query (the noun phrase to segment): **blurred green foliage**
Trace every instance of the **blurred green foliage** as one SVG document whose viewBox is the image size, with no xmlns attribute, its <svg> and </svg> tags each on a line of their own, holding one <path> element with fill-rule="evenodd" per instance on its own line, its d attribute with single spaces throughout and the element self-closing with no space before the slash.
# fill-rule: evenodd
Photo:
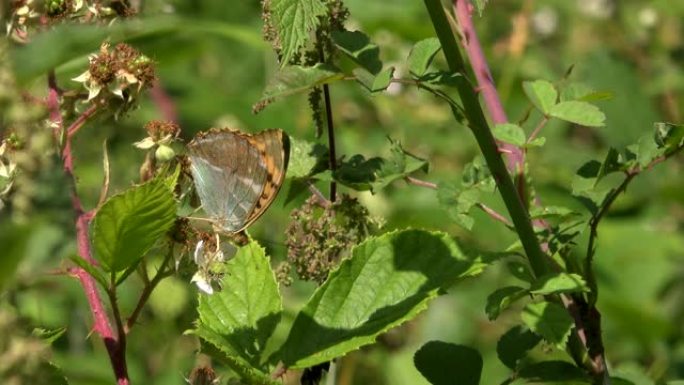
<svg viewBox="0 0 684 385">
<path fill-rule="evenodd" d="M 521 82 L 538 79 L 558 81 L 572 65 L 571 79 L 614 97 L 597 102 L 607 116 L 606 128 L 590 129 L 556 121 L 544 128 L 545 147 L 530 150 L 529 169 L 543 203 L 584 210 L 570 195 L 573 173 L 588 159 L 602 159 L 610 146 L 625 146 L 651 130 L 653 121 L 681 121 L 684 110 L 684 3 L 670 0 L 638 1 L 554 0 L 546 1 L 492 1 L 481 18 L 474 19 L 511 122 L 523 118 L 530 109 Z M 42 98 L 46 91 L 45 71 L 55 66 L 59 84 L 66 86 L 87 67 L 87 54 L 97 50 L 104 36 L 111 33 L 112 41 L 126 41 L 155 61 L 161 85 L 173 102 L 185 140 L 210 127 L 229 126 L 251 131 L 277 126 L 295 137 L 316 140 L 305 96 L 283 98 L 255 116 L 251 111 L 278 66 L 274 55 L 261 38 L 260 5 L 255 1 L 212 1 L 147 0 L 134 20 L 116 23 L 108 33 L 102 28 L 64 26 L 37 36 L 28 46 L 13 46 L 8 56 L 19 85 Z M 636 179 L 600 227 L 596 260 L 605 343 L 614 372 L 641 384 L 653 384 L 653 378 L 684 378 L 684 164 L 680 158 L 656 167 Z M 21 354 L 35 355 L 35 337 L 28 337 L 32 328 L 68 328 L 52 345 L 49 358 L 61 368 L 71 384 L 112 384 L 111 368 L 100 340 L 90 335 L 91 316 L 79 284 L 65 275 L 53 275 L 75 251 L 73 217 L 55 154 L 46 154 L 30 185 L 18 186 L 28 190 L 29 204 L 0 212 L 0 241 L 2 246 L 0 316 L 0 335 L 20 339 Z M 388 134 L 409 152 L 430 162 L 430 172 L 423 178 L 436 183 L 460 181 L 463 166 L 478 152 L 469 131 L 455 124 L 446 105 L 427 94 L 394 83 L 387 92 L 371 95 L 353 84 L 338 82 L 331 88 L 339 154 L 363 154 L 366 158 L 389 154 Z M 482 384 L 501 382 L 508 369 L 496 359 L 496 342 L 514 321 L 506 311 L 494 324 L 485 313 L 486 297 L 494 288 L 518 284 L 501 264 L 476 281 L 459 284 L 415 320 L 380 338 L 380 343 L 338 360 L 338 384 L 423 384 L 427 383 L 412 363 L 414 352 L 427 341 L 438 340 L 476 347 L 484 357 Z M 129 337 L 128 360 L 133 383 L 182 384 L 196 361 L 197 338 L 183 334 L 195 320 L 196 290 L 187 277 L 174 277 L 157 287 L 150 304 Z M 131 145 L 146 136 L 142 126 L 162 113 L 150 97 L 139 108 L 116 120 L 98 120 L 85 126 L 74 141 L 78 187 L 87 208 L 97 204 L 103 177 L 101 143 L 107 138 L 112 172 L 110 194 L 122 191 L 137 179 L 144 154 Z M 470 233 L 461 228 L 440 208 L 436 192 L 396 181 L 382 192 L 357 194 L 373 215 L 383 218 L 386 230 L 408 226 L 449 231 L 470 245 L 500 251 L 514 242 L 516 235 L 478 211 Z M 410 48 L 417 41 L 434 35 L 422 2 L 401 0 L 391 2 L 347 0 L 351 15 L 347 28 L 364 30 L 378 46 L 384 63 L 403 75 Z M 304 202 L 303 198 L 286 203 L 282 193 L 270 209 L 249 231 L 277 262 L 285 257 L 284 234 L 290 211 Z M 285 290 L 285 318 L 291 320 L 314 286 L 301 283 Z M 139 288 L 132 279 L 120 288 L 122 312 L 131 313 Z M 0 343 L 0 362 L 19 353 Z M 494 209 L 505 211 L 497 195 L 485 197 Z M 0 136 L 5 134 L 7 120 L 1 117 Z M 16 374 L 0 370 L 3 382 Z M 4 80 L 0 85 L 0 95 L 10 92 Z M 12 261 L 21 259 L 14 274 Z"/>
</svg>

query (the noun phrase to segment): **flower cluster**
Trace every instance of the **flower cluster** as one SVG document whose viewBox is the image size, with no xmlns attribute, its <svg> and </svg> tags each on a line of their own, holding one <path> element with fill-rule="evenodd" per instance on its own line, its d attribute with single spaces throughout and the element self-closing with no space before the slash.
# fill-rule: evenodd
<svg viewBox="0 0 684 385">
<path fill-rule="evenodd" d="M 357 199 L 343 195 L 340 200 L 324 208 L 319 207 L 317 198 L 312 197 L 306 201 L 302 207 L 294 210 L 291 215 L 292 220 L 286 231 L 287 238 L 286 243 L 288 250 L 288 263 L 292 265 L 300 279 L 313 281 L 321 283 L 327 278 L 329 272 L 336 267 L 341 259 L 346 256 L 351 248 L 366 238 L 376 225 L 370 220 L 367 209 L 360 204 Z M 288 271 L 288 267 L 280 266 L 279 270 Z M 281 283 L 288 283 L 284 278 Z"/>
<path fill-rule="evenodd" d="M 132 105 L 141 90 L 150 86 L 155 78 L 154 65 L 151 59 L 136 50 L 130 46 L 122 43 L 118 44 L 112 49 L 108 43 L 104 43 L 100 48 L 100 52 L 89 57 L 89 69 L 73 80 L 82 83 L 89 93 L 87 101 L 98 100 L 106 102 L 116 99 L 123 102 L 122 109 L 127 109 Z"/>
<path fill-rule="evenodd" d="M 127 17 L 135 13 L 126 2 L 120 0 L 100 1 L 76 0 L 46 0 L 42 1 L 28 0 L 12 0 L 11 5 L 11 16 L 7 25 L 7 34 L 16 41 L 22 43 L 28 42 L 31 28 L 39 28 L 66 20 L 87 23 L 100 21 L 107 22 L 116 17 Z"/>
</svg>

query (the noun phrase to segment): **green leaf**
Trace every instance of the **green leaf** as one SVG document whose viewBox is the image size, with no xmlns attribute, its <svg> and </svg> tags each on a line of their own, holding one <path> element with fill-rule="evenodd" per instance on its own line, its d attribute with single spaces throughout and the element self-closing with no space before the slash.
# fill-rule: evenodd
<svg viewBox="0 0 684 385">
<path fill-rule="evenodd" d="M 537 80 L 535 81 L 531 81 L 523 82 L 523 90 L 535 107 L 545 115 L 549 114 L 552 107 L 556 104 L 558 97 L 558 92 L 552 83 L 544 80 Z"/>
<path fill-rule="evenodd" d="M 472 162 L 466 165 L 464 168 L 460 186 L 452 183 L 438 184 L 438 198 L 440 205 L 446 209 L 450 217 L 460 225 L 467 229 L 471 229 L 475 220 L 469 215 L 470 211 L 481 199 L 481 195 L 485 193 L 488 194 L 493 192 L 495 187 L 495 182 L 483 160 L 478 157 Z"/>
<path fill-rule="evenodd" d="M 391 83 L 392 78 L 395 68 L 393 67 L 388 67 L 380 72 L 374 79 L 370 91 L 373 92 L 378 92 L 383 91 L 387 89 Z"/>
<path fill-rule="evenodd" d="M 520 360 L 526 357 L 528 351 L 534 348 L 541 341 L 541 337 L 526 329 L 519 325 L 517 325 L 508 330 L 499 340 L 497 344 L 497 355 L 500 361 L 510 369 L 515 370 Z"/>
<path fill-rule="evenodd" d="M 32 334 L 33 335 L 39 338 L 47 344 L 51 345 L 58 339 L 67 331 L 66 327 L 59 327 L 61 328 L 51 329 L 37 328 L 33 329 Z"/>
<path fill-rule="evenodd" d="M 527 290 L 525 288 L 514 286 L 509 286 L 498 289 L 490 294 L 487 299 L 486 307 L 485 309 L 488 316 L 489 320 L 495 320 L 499 316 L 501 312 L 507 308 L 513 303 L 527 294 Z"/>
<path fill-rule="evenodd" d="M 601 127 L 605 125 L 605 115 L 595 106 L 586 102 L 578 101 L 565 101 L 552 106 L 549 111 L 549 115 L 556 118 L 581 125 L 592 127 Z"/>
<path fill-rule="evenodd" d="M 271 16 L 278 35 L 281 48 L 281 61 L 282 65 L 287 65 L 292 58 L 297 53 L 306 45 L 310 38 L 311 33 L 320 25 L 320 18 L 326 14 L 327 8 L 323 1 L 317 0 L 271 0 L 270 4 Z"/>
<path fill-rule="evenodd" d="M 426 308 L 429 302 L 458 280 L 482 272 L 482 263 L 465 255 L 448 235 L 417 230 L 403 230 L 370 238 L 352 249 L 350 258 L 342 262 L 338 269 L 331 273 L 328 279 L 314 294 L 296 318 L 288 337 L 281 350 L 281 358 L 287 367 L 297 368 L 308 367 L 343 355 L 364 345 L 372 343 L 378 335 L 411 319 Z"/>
<path fill-rule="evenodd" d="M 416 43 L 412 48 L 407 60 L 407 64 L 410 74 L 415 78 L 420 78 L 425 75 L 436 54 L 442 49 L 438 38 L 427 38 Z"/>
<path fill-rule="evenodd" d="M 291 65 L 281 68 L 272 81 L 267 86 L 262 96 L 260 103 L 298 93 L 307 91 L 315 87 L 334 82 L 343 79 L 344 75 L 331 65 L 320 63 L 312 67 L 308 67 L 296 65 Z"/>
<path fill-rule="evenodd" d="M 525 133 L 522 128 L 518 125 L 509 123 L 503 124 L 496 124 L 493 129 L 493 134 L 497 140 L 515 145 L 516 146 L 521 147 L 525 145 L 527 139 Z"/>
<path fill-rule="evenodd" d="M 290 155 L 286 177 L 291 178 L 303 178 L 311 175 L 323 168 L 327 167 L 328 155 L 328 151 L 326 147 L 320 144 L 292 137 L 290 137 Z"/>
<path fill-rule="evenodd" d="M 524 323 L 533 331 L 541 336 L 550 343 L 560 349 L 564 348 L 573 326 L 573 320 L 564 308 L 557 304 L 548 302 L 540 302 L 538 303 L 529 303 L 523 310 L 521 317 Z"/>
<path fill-rule="evenodd" d="M 530 289 L 531 294 L 545 295 L 559 293 L 588 292 L 589 288 L 583 278 L 577 274 L 570 274 L 562 272 L 560 273 L 551 273 L 541 277 L 533 283 Z"/>
<path fill-rule="evenodd" d="M 563 361 L 544 361 L 525 366 L 518 371 L 518 376 L 527 380 L 528 383 L 563 384 L 573 385 L 586 384 L 591 384 L 592 382 L 582 370 L 569 362 Z"/>
<path fill-rule="evenodd" d="M 482 358 L 478 351 L 470 347 L 439 341 L 430 341 L 422 346 L 414 355 L 414 365 L 425 378 L 433 385 L 451 385 L 455 383 L 454 378 L 458 378 L 457 383 L 461 385 L 479 385 L 483 364 Z"/>
<path fill-rule="evenodd" d="M 176 216 L 176 204 L 173 194 L 163 180 L 154 179 L 149 182 L 129 189 L 108 199 L 97 212 L 92 225 L 92 236 L 95 255 L 105 271 L 117 272 L 125 269 L 138 262 L 151 247 L 173 226 Z"/>
<path fill-rule="evenodd" d="M 232 368 L 245 377 L 270 383 L 265 363 L 264 350 L 267 342 L 281 319 L 282 305 L 277 282 L 264 251 L 256 242 L 252 241 L 238 250 L 236 256 L 225 265 L 226 274 L 221 281 L 221 291 L 210 295 L 200 294 L 198 308 L 199 318 L 195 332 L 200 337 L 225 354 L 224 358 Z"/>
<path fill-rule="evenodd" d="M 359 66 L 373 75 L 379 74 L 382 69 L 383 64 L 379 57 L 379 49 L 377 45 L 371 42 L 369 37 L 361 31 L 334 31 L 332 35 L 332 39 L 339 51 L 345 55 L 353 61 Z"/>
<path fill-rule="evenodd" d="M 78 266 L 84 270 L 96 280 L 103 288 L 107 288 L 108 286 L 107 280 L 99 268 L 79 256 L 75 255 L 69 258 Z"/>
<path fill-rule="evenodd" d="M 596 91 L 587 85 L 580 83 L 570 83 L 561 89 L 560 100 L 561 102 L 574 100 L 588 102 L 613 99 L 613 92 L 601 91 Z"/>
<path fill-rule="evenodd" d="M 419 170 L 427 171 L 428 167 L 427 161 L 411 154 L 404 150 L 398 142 L 391 139 L 390 157 L 384 158 L 376 157 L 367 159 L 362 155 L 359 154 L 352 156 L 349 160 L 341 162 L 333 176 L 333 179 L 344 185 L 359 191 L 369 190 L 375 192 L 387 186 L 398 179 L 402 179 L 410 174 Z M 322 180 L 325 175 L 318 175 Z"/>
<path fill-rule="evenodd" d="M 669 154 L 675 151 L 681 150 L 684 145 L 684 124 L 676 124 L 664 122 L 658 122 L 654 124 L 654 140 L 658 147 L 664 149 L 664 154 Z"/>
</svg>

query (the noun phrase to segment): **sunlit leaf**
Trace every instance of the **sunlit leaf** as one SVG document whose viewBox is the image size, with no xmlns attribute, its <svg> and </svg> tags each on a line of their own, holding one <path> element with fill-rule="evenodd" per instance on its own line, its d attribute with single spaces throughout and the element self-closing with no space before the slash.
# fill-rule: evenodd
<svg viewBox="0 0 684 385">
<path fill-rule="evenodd" d="M 315 172 L 321 167 L 327 167 L 327 148 L 320 144 L 299 139 L 290 136 L 290 155 L 288 164 L 288 168 L 286 176 L 289 178 L 302 178 L 310 175 Z"/>
<path fill-rule="evenodd" d="M 522 128 L 518 125 L 509 123 L 499 124 L 495 125 L 492 131 L 496 139 L 503 142 L 512 144 L 516 146 L 521 147 L 525 145 L 526 141 L 526 137 L 525 133 Z"/>
<path fill-rule="evenodd" d="M 335 68 L 327 64 L 318 64 L 312 67 L 293 65 L 283 67 L 269 83 L 264 91 L 261 101 L 263 102 L 271 99 L 275 99 L 302 92 L 308 91 L 314 87 L 334 82 L 342 79 L 344 75 Z"/>
<path fill-rule="evenodd" d="M 559 293 L 586 292 L 589 290 L 585 281 L 582 277 L 576 274 L 560 273 L 552 273 L 541 277 L 532 284 L 530 291 L 532 294 L 545 295 Z"/>
<path fill-rule="evenodd" d="M 534 332 L 541 336 L 546 340 L 560 349 L 564 348 L 574 323 L 571 317 L 564 308 L 557 304 L 548 302 L 529 303 L 523 310 L 521 317 L 524 323 Z"/>
<path fill-rule="evenodd" d="M 436 54 L 442 49 L 439 40 L 436 38 L 427 38 L 416 43 L 411 50 L 407 62 L 409 73 L 414 77 L 419 78 L 425 75 Z"/>
<path fill-rule="evenodd" d="M 326 14 L 327 10 L 325 3 L 320 0 L 271 0 L 269 4 L 271 12 L 272 20 L 277 31 L 281 48 L 281 53 L 282 57 L 281 62 L 283 66 L 288 64 L 291 58 L 306 45 L 310 38 L 311 34 L 320 24 L 320 17 Z"/>
<path fill-rule="evenodd" d="M 299 368 L 311 366 L 345 354 L 362 346 L 373 342 L 378 335 L 411 319 L 426 308 L 428 302 L 435 298 L 438 294 L 458 280 L 481 271 L 481 262 L 477 262 L 464 255 L 447 234 L 405 229 L 369 239 L 354 248 L 351 254 L 316 292 L 296 318 L 289 335 L 282 349 L 281 356 L 287 367 Z"/>
<path fill-rule="evenodd" d="M 549 111 L 550 116 L 566 121 L 586 126 L 595 127 L 601 127 L 605 125 L 605 115 L 595 106 L 586 102 L 576 101 L 568 101 L 564 102 L 561 102 L 551 107 Z"/>
<path fill-rule="evenodd" d="M 536 80 L 536 81 L 523 82 L 523 90 L 527 96 L 537 109 L 547 116 L 550 112 L 552 107 L 556 104 L 558 97 L 558 92 L 552 83 L 544 80 Z"/>
<path fill-rule="evenodd" d="M 163 180 L 153 179 L 152 181 L 131 188 L 122 193 L 109 198 L 99 209 L 93 221 L 92 234 L 95 255 L 106 271 L 121 271 L 138 262 L 149 249 L 173 226 L 176 216 L 176 203 L 171 191 Z"/>
<path fill-rule="evenodd" d="M 272 383 L 267 374 L 266 359 L 263 355 L 266 344 L 280 320 L 282 308 L 281 299 L 273 271 L 263 249 L 253 241 L 240 248 L 234 258 L 227 262 L 225 269 L 226 273 L 221 282 L 221 290 L 211 295 L 200 293 L 198 310 L 199 318 L 195 332 L 198 336 L 214 346 L 224 354 L 223 358 L 235 370 L 243 376 L 267 383 Z"/>
</svg>

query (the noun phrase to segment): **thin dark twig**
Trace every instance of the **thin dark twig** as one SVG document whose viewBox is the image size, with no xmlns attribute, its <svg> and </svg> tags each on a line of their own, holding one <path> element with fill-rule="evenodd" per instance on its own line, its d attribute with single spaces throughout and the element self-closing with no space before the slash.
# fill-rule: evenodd
<svg viewBox="0 0 684 385">
<path fill-rule="evenodd" d="M 332 173 L 334 174 L 337 168 L 336 155 L 336 148 L 335 139 L 333 118 L 330 93 L 328 84 L 323 85 L 324 102 L 328 137 L 329 155 L 329 167 Z M 335 202 L 336 200 L 336 195 L 337 185 L 335 181 L 331 179 L 330 186 L 330 201 Z M 319 45 L 319 57 L 321 62 L 325 61 L 322 41 Z"/>
<path fill-rule="evenodd" d="M 162 279 L 169 276 L 169 272 L 166 268 L 173 255 L 173 246 L 171 245 L 168 252 L 158 270 L 152 280 L 146 283 L 134 310 L 129 317 L 124 328 L 124 333 L 128 333 L 137 320 L 142 310 L 153 290 Z"/>
</svg>

